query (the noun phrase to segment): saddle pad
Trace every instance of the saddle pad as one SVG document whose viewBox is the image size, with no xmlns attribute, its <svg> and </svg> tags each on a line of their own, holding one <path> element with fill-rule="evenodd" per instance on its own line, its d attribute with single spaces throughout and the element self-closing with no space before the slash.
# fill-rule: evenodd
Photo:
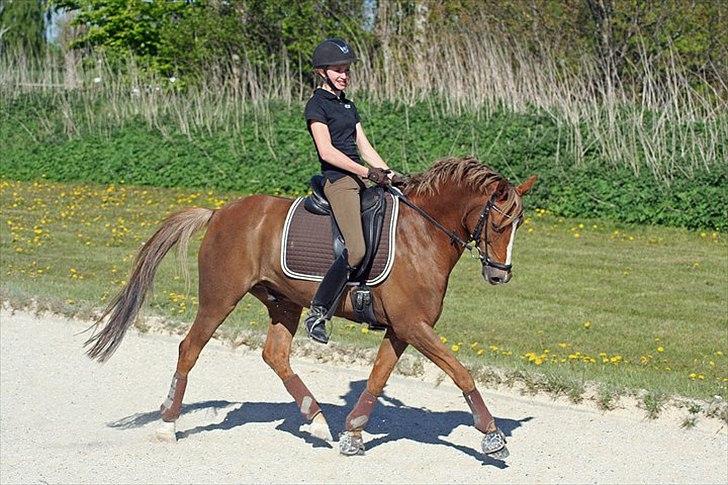
<svg viewBox="0 0 728 485">
<path fill-rule="evenodd" d="M 321 281 L 333 262 L 332 222 L 330 215 L 318 215 L 308 212 L 304 207 L 302 196 L 294 201 L 288 212 L 283 229 L 281 249 L 281 264 L 285 275 L 291 278 L 312 281 Z M 395 232 L 400 201 L 389 194 L 385 194 L 386 206 L 384 219 L 378 248 L 373 260 L 367 284 L 371 286 L 379 284 L 386 279 L 393 265 L 395 254 Z"/>
</svg>

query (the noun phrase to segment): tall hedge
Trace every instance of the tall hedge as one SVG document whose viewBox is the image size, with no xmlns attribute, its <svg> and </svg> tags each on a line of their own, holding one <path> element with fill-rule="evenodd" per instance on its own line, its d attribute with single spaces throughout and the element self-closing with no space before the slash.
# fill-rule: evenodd
<svg viewBox="0 0 728 485">
<path fill-rule="evenodd" d="M 658 224 L 691 228 L 728 230 L 728 164 L 718 165 L 673 182 L 668 186 L 658 182 L 645 170 L 638 177 L 628 168 L 613 168 L 609 162 L 592 153 L 580 164 L 564 158 L 558 127 L 546 116 L 536 113 L 525 115 L 501 112 L 479 118 L 472 116 L 449 117 L 433 114 L 429 105 L 421 104 L 412 108 L 362 102 L 358 105 L 370 140 L 392 167 L 404 172 L 422 171 L 439 158 L 472 154 L 516 183 L 533 174 L 539 174 L 539 181 L 527 203 L 527 207 L 544 207 L 564 216 L 605 218 L 632 223 Z M 207 189 L 245 193 L 300 194 L 306 192 L 308 179 L 318 168 L 315 152 L 301 114 L 302 106 L 270 105 L 268 122 L 245 122 L 239 130 L 225 130 L 189 136 L 173 131 L 163 134 L 139 120 L 70 137 L 65 134 L 60 123 L 48 134 L 48 120 L 58 117 L 44 101 L 19 98 L 4 107 L 0 116 L 0 177 L 23 180 L 42 178 L 59 181 L 80 181 Z"/>
</svg>

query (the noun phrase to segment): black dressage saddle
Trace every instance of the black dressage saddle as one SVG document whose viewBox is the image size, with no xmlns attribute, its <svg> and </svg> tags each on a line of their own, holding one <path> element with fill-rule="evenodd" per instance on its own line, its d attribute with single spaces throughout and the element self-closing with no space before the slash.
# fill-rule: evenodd
<svg viewBox="0 0 728 485">
<path fill-rule="evenodd" d="M 361 216 L 363 233 L 366 249 L 364 258 L 351 276 L 349 281 L 358 282 L 358 286 L 352 292 L 351 297 L 355 313 L 359 320 L 368 323 L 372 329 L 386 328 L 377 323 L 373 310 L 371 288 L 366 285 L 367 278 L 371 270 L 373 260 L 378 248 L 386 209 L 385 193 L 383 188 L 377 186 L 364 189 L 361 193 Z M 304 201 L 305 210 L 318 215 L 329 215 L 331 219 L 334 259 L 338 258 L 346 248 L 344 239 L 336 222 L 323 190 L 325 179 L 322 175 L 315 175 L 311 180 L 312 193 Z"/>
<path fill-rule="evenodd" d="M 384 188 L 378 187 L 370 187 L 363 190 L 361 194 L 361 212 L 362 226 L 366 249 L 364 258 L 352 276 L 350 281 L 365 281 L 369 273 L 374 256 L 378 247 L 386 208 Z M 312 193 L 304 201 L 304 207 L 310 212 L 320 215 L 330 215 L 332 222 L 332 235 L 334 247 L 334 259 L 340 256 L 345 248 L 345 241 L 333 216 L 329 203 L 324 194 L 323 187 L 325 179 L 322 175 L 315 175 L 311 180 Z"/>
</svg>

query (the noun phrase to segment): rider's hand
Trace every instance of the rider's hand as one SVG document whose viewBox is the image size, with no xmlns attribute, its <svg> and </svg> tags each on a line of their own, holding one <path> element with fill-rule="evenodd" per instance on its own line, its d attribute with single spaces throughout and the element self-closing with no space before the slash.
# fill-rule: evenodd
<svg viewBox="0 0 728 485">
<path fill-rule="evenodd" d="M 396 187 L 400 187 L 406 184 L 406 183 L 408 179 L 409 178 L 395 171 L 390 171 L 392 172 L 388 175 L 391 181 L 391 185 L 395 186 Z"/>
<path fill-rule="evenodd" d="M 371 167 L 368 172 L 367 179 L 380 186 L 385 187 L 389 184 L 389 179 L 388 174 L 391 171 L 376 167 Z"/>
</svg>

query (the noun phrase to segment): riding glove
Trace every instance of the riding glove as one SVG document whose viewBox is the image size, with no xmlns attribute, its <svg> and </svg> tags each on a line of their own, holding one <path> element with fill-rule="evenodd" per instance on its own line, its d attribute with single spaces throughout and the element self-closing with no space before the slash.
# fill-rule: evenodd
<svg viewBox="0 0 728 485">
<path fill-rule="evenodd" d="M 376 167 L 373 167 L 368 170 L 367 178 L 371 181 L 380 186 L 386 186 L 390 183 L 387 174 L 391 171 Z"/>
</svg>

